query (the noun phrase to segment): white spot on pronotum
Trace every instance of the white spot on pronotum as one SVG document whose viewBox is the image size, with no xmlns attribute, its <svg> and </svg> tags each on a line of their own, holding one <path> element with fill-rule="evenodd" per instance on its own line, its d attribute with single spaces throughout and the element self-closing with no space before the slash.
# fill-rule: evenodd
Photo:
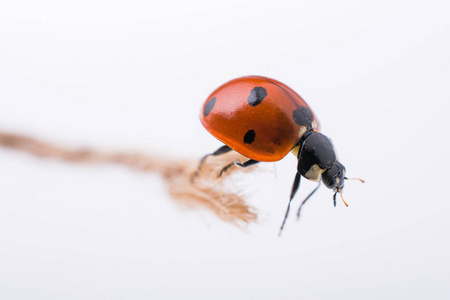
<svg viewBox="0 0 450 300">
<path fill-rule="evenodd" d="M 313 181 L 319 181 L 320 179 L 321 174 L 325 171 L 325 169 L 321 169 L 318 165 L 319 164 L 313 164 L 310 169 L 306 172 L 305 177 Z"/>
<path fill-rule="evenodd" d="M 296 156 L 297 158 L 298 154 L 299 150 L 300 150 L 300 146 L 296 145 L 298 146 L 295 146 L 292 150 L 292 154 Z"/>
<path fill-rule="evenodd" d="M 305 126 L 300 126 L 299 131 L 299 138 L 307 131 L 307 127 Z"/>
</svg>

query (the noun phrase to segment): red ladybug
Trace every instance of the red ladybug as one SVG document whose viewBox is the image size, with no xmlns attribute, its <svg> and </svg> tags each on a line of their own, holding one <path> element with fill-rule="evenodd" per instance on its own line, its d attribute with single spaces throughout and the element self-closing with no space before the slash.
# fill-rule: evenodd
<svg viewBox="0 0 450 300">
<path fill-rule="evenodd" d="M 333 146 L 329 138 L 319 132 L 319 123 L 311 109 L 301 97 L 285 84 L 270 78 L 258 76 L 248 76 L 229 81 L 218 88 L 208 97 L 201 111 L 201 123 L 210 133 L 225 144 L 214 152 L 203 157 L 200 162 L 198 171 L 207 157 L 211 155 L 216 156 L 234 150 L 250 159 L 244 162 L 236 161 L 224 167 L 219 176 L 233 165 L 248 167 L 261 161 L 270 162 L 281 160 L 291 151 L 298 157 L 298 166 L 285 217 L 281 227 L 282 231 L 289 212 L 290 204 L 299 187 L 301 176 L 319 183 L 315 190 L 302 202 L 297 214 L 299 218 L 301 207 L 320 186 L 320 181 L 335 192 L 333 198 L 336 206 L 336 194 L 341 192 L 344 186 L 345 168 L 337 159 Z"/>
</svg>

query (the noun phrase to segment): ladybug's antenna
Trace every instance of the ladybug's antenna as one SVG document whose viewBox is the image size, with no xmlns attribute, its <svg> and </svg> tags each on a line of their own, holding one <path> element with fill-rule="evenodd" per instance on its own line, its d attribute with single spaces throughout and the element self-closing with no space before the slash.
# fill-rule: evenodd
<svg viewBox="0 0 450 300">
<path fill-rule="evenodd" d="M 340 189 L 338 189 L 337 192 L 339 193 L 342 200 L 347 207 L 348 207 L 348 205 L 345 201 L 342 195 L 342 193 Z"/>
<path fill-rule="evenodd" d="M 358 180 L 362 182 L 362 183 L 366 183 L 365 182 L 363 179 L 357 178 L 350 178 L 344 177 L 344 180 Z"/>
<path fill-rule="evenodd" d="M 342 200 L 347 207 L 348 207 L 348 205 L 343 198 L 342 193 L 340 189 L 337 189 L 333 196 L 334 206 L 335 208 L 336 206 L 336 197 L 337 193 L 339 193 L 341 197 Z"/>
<path fill-rule="evenodd" d="M 337 193 L 339 193 L 342 200 L 347 207 L 348 207 L 348 205 L 345 201 L 342 195 L 341 189 L 337 189 L 333 196 L 334 206 L 335 208 L 336 206 L 336 197 Z M 366 183 L 365 182 L 363 179 L 357 178 L 350 178 L 344 177 L 344 180 L 358 180 L 362 182 L 362 183 Z"/>
</svg>

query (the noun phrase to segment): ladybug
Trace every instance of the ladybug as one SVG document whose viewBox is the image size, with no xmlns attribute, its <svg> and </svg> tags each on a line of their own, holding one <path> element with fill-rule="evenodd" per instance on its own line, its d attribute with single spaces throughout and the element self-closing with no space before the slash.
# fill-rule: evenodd
<svg viewBox="0 0 450 300">
<path fill-rule="evenodd" d="M 285 217 L 281 226 L 280 234 L 283 228 L 289 212 L 291 202 L 299 187 L 302 176 L 310 180 L 319 182 L 318 186 L 314 189 L 302 203 L 297 214 L 298 218 L 302 206 L 319 187 L 321 181 L 327 187 L 334 191 L 333 200 L 336 207 L 336 194 L 340 193 L 342 199 L 346 205 L 341 193 L 344 183 L 346 168 L 338 161 L 331 139 L 319 132 L 320 125 L 315 115 L 309 106 L 296 92 L 286 85 L 274 79 L 258 76 L 246 76 L 229 81 L 218 88 L 208 97 L 202 108 L 200 118 L 202 124 L 212 135 L 225 144 L 214 152 L 203 157 L 197 169 L 197 175 L 207 156 L 217 156 L 233 150 L 250 159 L 244 162 L 235 161 L 224 167 L 220 172 L 219 177 L 232 166 L 248 167 L 261 162 L 272 162 L 281 160 L 291 151 L 298 157 L 297 171 L 293 184 Z"/>
</svg>

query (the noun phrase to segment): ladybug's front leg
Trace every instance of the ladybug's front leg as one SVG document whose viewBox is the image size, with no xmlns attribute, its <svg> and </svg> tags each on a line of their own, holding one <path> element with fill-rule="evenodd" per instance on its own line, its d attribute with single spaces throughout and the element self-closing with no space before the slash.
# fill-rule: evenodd
<svg viewBox="0 0 450 300">
<path fill-rule="evenodd" d="M 218 177 L 221 177 L 224 172 L 228 170 L 228 169 L 234 165 L 236 165 L 245 168 L 256 164 L 260 162 L 255 160 L 251 159 L 247 161 L 243 163 L 242 163 L 239 161 L 235 161 L 229 164 L 223 168 L 220 172 Z"/>
<path fill-rule="evenodd" d="M 295 177 L 291 191 L 290 197 L 284 219 L 281 226 L 279 234 L 280 236 L 286 221 L 289 214 L 291 202 L 299 188 L 301 179 L 301 176 L 299 172 L 297 172 Z"/>
<path fill-rule="evenodd" d="M 297 215 L 297 220 L 299 220 L 302 207 L 319 188 L 321 184 L 321 181 L 319 181 L 317 187 L 303 200 L 298 210 Z M 336 207 L 336 198 L 335 200 L 336 193 L 334 196 L 334 203 Z"/>
</svg>

